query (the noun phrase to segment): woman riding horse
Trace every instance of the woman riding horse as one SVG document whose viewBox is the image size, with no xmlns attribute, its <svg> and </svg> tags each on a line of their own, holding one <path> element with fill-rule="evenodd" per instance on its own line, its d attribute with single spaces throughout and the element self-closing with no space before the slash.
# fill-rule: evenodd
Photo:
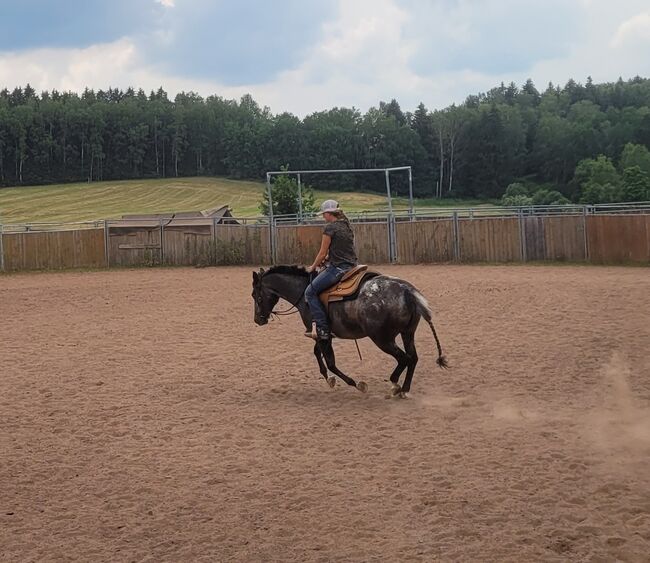
<svg viewBox="0 0 650 563">
<path fill-rule="evenodd" d="M 354 235 L 350 222 L 335 200 L 327 200 L 321 206 L 319 213 L 327 223 L 324 229 L 320 249 L 312 265 L 306 269 L 310 273 L 318 269 L 328 257 L 328 264 L 308 286 L 305 292 L 305 297 L 312 315 L 313 323 L 311 332 L 306 332 L 305 335 L 319 341 L 326 341 L 332 338 L 327 313 L 319 297 L 321 293 L 338 282 L 346 272 L 357 265 L 358 261 L 354 247 Z"/>
<path fill-rule="evenodd" d="M 276 265 L 267 270 L 261 269 L 253 274 L 254 322 L 259 325 L 267 325 L 272 314 L 287 314 L 273 311 L 280 298 L 293 305 L 300 315 L 306 330 L 313 329 L 305 334 L 315 339 L 314 352 L 321 374 L 331 387 L 335 385 L 335 379 L 328 376 L 328 370 L 351 386 L 365 393 L 368 387 L 364 381 L 357 382 L 337 368 L 331 338 L 332 333 L 342 339 L 370 338 L 381 350 L 395 358 L 397 365 L 390 376 L 392 394 L 402 397 L 408 396 L 418 359 L 415 343 L 415 333 L 421 318 L 429 325 L 437 346 L 438 356 L 436 362 L 440 368 L 449 367 L 432 321 L 432 312 L 424 296 L 410 283 L 396 277 L 374 273 L 364 277 L 354 298 L 331 303 L 327 314 L 320 301 L 319 294 L 339 281 L 348 270 L 357 265 L 357 257 L 354 248 L 354 235 L 349 222 L 336 201 L 328 200 L 322 204 L 320 212 L 327 223 L 323 232 L 321 248 L 309 269 L 292 265 Z M 312 281 L 312 273 L 329 255 L 329 265 Z M 407 371 L 403 384 L 398 384 L 403 371 Z M 395 343 L 398 336 L 402 339 L 403 349 Z"/>
</svg>

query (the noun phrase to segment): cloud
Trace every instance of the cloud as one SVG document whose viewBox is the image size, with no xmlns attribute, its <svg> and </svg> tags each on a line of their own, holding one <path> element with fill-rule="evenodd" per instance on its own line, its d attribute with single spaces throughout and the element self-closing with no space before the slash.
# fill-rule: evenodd
<svg viewBox="0 0 650 563">
<path fill-rule="evenodd" d="M 133 78 L 133 69 L 137 67 L 137 56 L 135 46 L 128 40 L 122 39 L 111 43 L 94 45 L 86 48 L 45 48 L 5 54 L 0 54 L 0 86 L 12 87 L 29 83 L 37 90 L 53 89 L 82 92 L 86 86 L 91 87 L 128 86 L 129 78 Z"/>
<path fill-rule="evenodd" d="M 618 28 L 610 43 L 611 47 L 618 48 L 630 42 L 643 42 L 650 43 L 650 11 L 648 12 L 640 13 L 622 23 Z"/>
<path fill-rule="evenodd" d="M 521 72 L 540 59 L 561 56 L 567 53 L 571 44 L 582 32 L 579 4 L 562 0 L 479 0 L 446 1 L 423 0 L 398 0 L 398 4 L 408 8 L 410 18 L 406 34 L 416 38 L 417 48 L 411 64 L 418 73 L 426 75 L 443 71 L 467 70 L 484 73 Z"/>
<path fill-rule="evenodd" d="M 30 83 L 37 89 L 81 90 L 85 88 L 141 87 L 147 91 L 161 86 L 171 94 L 192 90 L 203 95 L 217 94 L 232 99 L 250 92 L 260 104 L 270 106 L 274 112 L 288 111 L 301 115 L 338 106 L 357 107 L 364 111 L 382 100 L 397 99 L 404 109 L 414 109 L 421 100 L 430 110 L 463 101 L 467 95 L 512 81 L 520 85 L 530 76 L 542 90 L 549 80 L 563 85 L 570 77 L 583 82 L 589 74 L 597 82 L 650 74 L 648 51 L 647 0 L 620 0 L 615 4 L 605 0 L 551 0 L 537 8 L 533 3 L 495 0 L 332 0 L 325 2 L 246 0 L 237 4 L 224 0 L 150 0 L 153 17 L 126 35 L 120 26 L 108 25 L 110 40 L 64 46 L 56 42 L 43 47 L 6 50 L 0 43 L 0 89 Z M 127 5 L 123 0 L 114 0 L 117 5 Z"/>
<path fill-rule="evenodd" d="M 329 15 L 335 12 L 334 0 L 321 0 L 317 2 L 300 0 L 285 0 L 281 3 L 264 0 L 186 0 L 173 3 L 174 9 L 165 11 L 153 31 L 136 38 L 144 57 L 153 62 L 162 71 L 192 78 L 212 78 L 226 85 L 239 85 L 270 80 L 279 72 L 299 65 L 305 52 L 320 40 L 322 25 Z"/>
</svg>

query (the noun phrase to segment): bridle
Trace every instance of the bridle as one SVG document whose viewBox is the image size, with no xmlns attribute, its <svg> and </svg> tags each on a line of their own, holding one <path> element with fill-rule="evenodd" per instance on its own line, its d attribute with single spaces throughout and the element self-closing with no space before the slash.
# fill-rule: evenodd
<svg viewBox="0 0 650 563">
<path fill-rule="evenodd" d="M 277 317 L 283 316 L 287 316 L 295 314 L 299 312 L 298 305 L 303 298 L 302 294 L 296 302 L 291 304 L 291 307 L 283 311 L 278 311 L 274 310 L 270 311 L 266 318 L 267 320 L 273 315 Z"/>
<path fill-rule="evenodd" d="M 288 309 L 281 311 L 271 310 L 265 317 L 267 321 L 271 316 L 279 317 L 282 316 L 287 316 L 292 315 L 299 312 L 298 304 L 299 304 L 303 297 L 302 294 L 295 303 L 291 303 L 291 305 Z"/>
</svg>

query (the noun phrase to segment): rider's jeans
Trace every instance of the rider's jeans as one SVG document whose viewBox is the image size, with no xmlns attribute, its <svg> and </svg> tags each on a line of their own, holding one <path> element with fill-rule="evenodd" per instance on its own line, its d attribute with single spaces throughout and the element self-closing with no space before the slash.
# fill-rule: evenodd
<svg viewBox="0 0 650 563">
<path fill-rule="evenodd" d="M 325 329 L 329 330 L 327 313 L 319 297 L 320 293 L 337 283 L 349 269 L 354 266 L 346 264 L 342 264 L 338 266 L 329 265 L 325 270 L 321 271 L 315 279 L 310 283 L 305 292 L 305 297 L 311 311 L 313 320 L 319 329 Z"/>
</svg>

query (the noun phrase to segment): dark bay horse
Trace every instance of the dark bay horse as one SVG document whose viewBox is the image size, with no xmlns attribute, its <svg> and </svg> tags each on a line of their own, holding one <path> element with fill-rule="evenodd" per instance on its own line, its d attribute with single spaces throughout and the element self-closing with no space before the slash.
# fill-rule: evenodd
<svg viewBox="0 0 650 563">
<path fill-rule="evenodd" d="M 414 339 L 416 329 L 422 317 L 428 323 L 435 339 L 438 352 L 437 364 L 442 368 L 448 367 L 432 322 L 432 314 L 426 300 L 414 286 L 401 279 L 384 275 L 364 279 L 356 299 L 328 304 L 331 330 L 336 337 L 344 339 L 360 339 L 368 336 L 381 350 L 397 359 L 397 366 L 390 377 L 393 394 L 405 398 L 410 391 L 412 379 L 418 360 Z M 310 281 L 310 275 L 304 268 L 296 266 L 275 266 L 265 271 L 253 272 L 254 321 L 259 325 L 266 325 L 280 297 L 296 307 L 307 330 L 311 329 L 311 314 L 304 298 L 305 291 Z M 348 384 L 364 392 L 368 389 L 364 382 L 356 382 L 337 368 L 332 344 L 330 340 L 315 343 L 314 352 L 322 375 L 333 388 L 335 377 L 328 378 L 328 369 Z M 396 343 L 397 335 L 401 335 L 404 346 L 403 351 Z M 399 378 L 406 368 L 406 374 L 403 384 L 399 386 Z"/>
</svg>

